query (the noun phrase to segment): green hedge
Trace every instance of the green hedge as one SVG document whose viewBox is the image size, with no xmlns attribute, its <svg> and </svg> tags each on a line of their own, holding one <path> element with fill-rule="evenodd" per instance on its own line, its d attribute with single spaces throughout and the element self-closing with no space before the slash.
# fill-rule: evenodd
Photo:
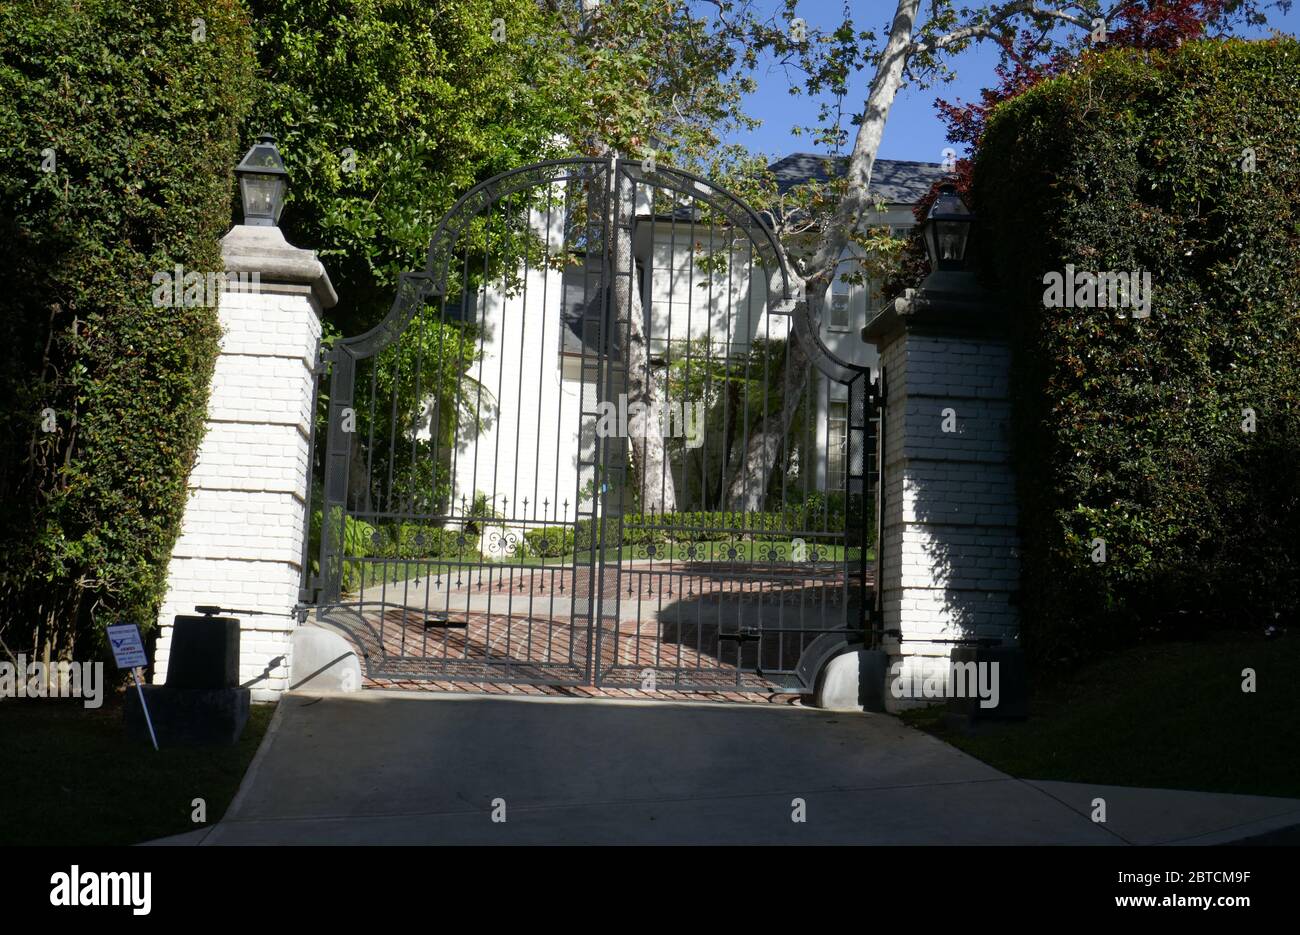
<svg viewBox="0 0 1300 935">
<path fill-rule="evenodd" d="M 471 529 L 462 530 L 460 526 L 442 527 L 413 523 L 403 523 L 399 525 L 382 524 L 372 532 L 367 554 L 385 558 L 432 559 L 478 558 L 479 534 Z"/>
<path fill-rule="evenodd" d="M 7 295 L 0 326 L 0 498 L 6 513 L 0 532 L 0 626 L 9 649 L 86 657 L 102 650 L 102 627 L 122 619 L 153 624 L 186 498 L 186 482 L 198 447 L 219 333 L 215 307 L 153 307 L 154 275 L 180 264 L 188 271 L 221 272 L 219 239 L 231 222 L 232 170 L 242 151 L 237 129 L 250 104 L 253 69 L 250 32 L 242 6 L 235 0 L 41 0 L 10 0 L 0 6 L 0 273 Z M 42 431 L 46 409 L 53 410 L 53 431 Z"/>
<path fill-rule="evenodd" d="M 524 535 L 524 546 L 523 553 L 524 557 L 549 558 L 557 558 L 570 555 L 574 552 L 575 534 L 572 529 L 561 527 L 543 527 L 526 531 Z"/>
<path fill-rule="evenodd" d="M 1300 598 L 1300 331 L 1295 285 L 1300 266 L 1300 160 L 1291 128 L 1300 123 L 1300 43 L 1287 39 L 1263 42 L 1197 42 L 1167 54 L 1122 51 L 1091 58 L 1075 73 L 1046 83 L 996 109 L 976 157 L 972 190 L 992 273 L 1009 299 L 1014 356 L 1013 389 L 1022 517 L 1024 638 L 1027 648 L 1044 663 L 1066 662 L 1133 638 L 1143 627 L 1256 624 L 1295 618 Z M 1119 318 L 1114 309 L 1045 309 L 1043 275 L 1069 263 L 1081 270 L 1146 270 L 1153 275 L 1154 303 L 1150 319 Z M 1106 562 L 1094 563 L 1090 542 L 1105 539 Z M 1241 431 L 1246 407 L 1256 412 L 1257 432 Z M 1255 150 L 1256 172 L 1243 171 L 1244 150 Z"/>
<path fill-rule="evenodd" d="M 828 503 L 826 496 L 814 495 L 806 502 L 783 511 L 750 512 L 738 511 L 685 511 L 663 514 L 629 514 L 622 517 L 621 534 L 616 521 L 608 521 L 606 530 L 607 546 L 720 541 L 739 539 L 775 539 L 794 537 L 800 532 L 835 531 L 844 527 L 843 495 L 833 494 L 834 502 Z M 590 542 L 590 520 L 578 521 L 575 527 L 578 546 L 586 549 Z"/>
<path fill-rule="evenodd" d="M 364 571 L 366 586 L 378 582 L 383 566 L 373 562 L 364 562 L 359 559 L 379 559 L 390 560 L 400 565 L 405 562 L 425 563 L 432 559 L 450 559 L 479 560 L 478 533 L 463 531 L 459 526 L 446 528 L 418 523 L 370 523 L 359 520 L 335 508 L 332 512 L 332 522 L 337 530 L 342 518 L 342 592 L 355 593 L 362 587 Z M 310 528 L 309 550 L 312 573 L 319 574 L 322 510 L 313 510 Z"/>
</svg>

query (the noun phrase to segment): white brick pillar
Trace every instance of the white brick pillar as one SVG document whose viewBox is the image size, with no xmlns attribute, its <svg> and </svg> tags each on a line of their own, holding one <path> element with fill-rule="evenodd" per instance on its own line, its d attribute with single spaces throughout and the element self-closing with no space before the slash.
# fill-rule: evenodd
<svg viewBox="0 0 1300 935">
<path fill-rule="evenodd" d="M 174 615 L 193 614 L 196 604 L 263 612 L 264 616 L 232 614 L 241 618 L 240 679 L 256 700 L 270 700 L 287 687 L 294 605 L 298 603 L 302 566 L 305 508 L 310 476 L 310 440 L 315 365 L 321 332 L 320 313 L 338 301 L 328 275 L 314 253 L 290 246 L 276 226 L 235 226 L 221 241 L 227 271 L 245 276 L 243 287 L 227 286 L 218 306 L 223 332 L 209 398 L 206 430 L 191 477 L 182 531 L 172 553 L 156 651 L 154 682 L 165 683 Z"/>
<path fill-rule="evenodd" d="M 879 550 L 885 651 L 918 686 L 922 675 L 944 671 L 955 640 L 998 639 L 1015 646 L 1020 627 L 1014 597 L 1019 585 L 1016 489 L 1010 449 L 1009 347 L 997 307 L 979 294 L 914 289 L 877 314 L 863 330 L 863 338 L 878 347 L 884 378 L 883 510 Z M 890 709 L 912 706 L 885 693 Z"/>
</svg>

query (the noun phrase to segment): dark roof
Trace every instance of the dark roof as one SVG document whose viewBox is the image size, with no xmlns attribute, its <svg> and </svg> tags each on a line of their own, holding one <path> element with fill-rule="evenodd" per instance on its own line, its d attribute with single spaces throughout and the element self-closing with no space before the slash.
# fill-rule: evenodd
<svg viewBox="0 0 1300 935">
<path fill-rule="evenodd" d="M 882 159 L 877 159 L 874 164 L 871 181 L 871 194 L 890 204 L 915 204 L 928 192 L 935 180 L 951 175 L 938 163 Z M 811 153 L 795 153 L 778 160 L 769 167 L 777 179 L 779 191 L 783 193 L 795 185 L 811 180 L 828 181 L 827 168 L 828 161 L 836 176 L 844 175 L 848 157 L 832 157 Z"/>
</svg>

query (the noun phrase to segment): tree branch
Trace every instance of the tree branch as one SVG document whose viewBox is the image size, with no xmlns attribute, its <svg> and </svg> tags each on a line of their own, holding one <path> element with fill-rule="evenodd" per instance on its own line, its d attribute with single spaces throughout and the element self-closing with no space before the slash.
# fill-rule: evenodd
<svg viewBox="0 0 1300 935">
<path fill-rule="evenodd" d="M 1017 0 L 1002 7 L 985 22 L 971 23 L 926 42 L 913 42 L 909 54 L 916 55 L 939 51 L 959 42 L 980 38 L 992 38 L 1001 26 L 1017 16 L 1023 16 L 1041 23 L 1059 20 L 1090 32 L 1093 22 L 1084 15 L 1069 12 L 1069 8 L 1078 6 L 1071 4 L 1049 7 L 1042 6 L 1035 0 Z M 1101 18 L 1108 22 L 1123 3 L 1116 3 Z"/>
</svg>

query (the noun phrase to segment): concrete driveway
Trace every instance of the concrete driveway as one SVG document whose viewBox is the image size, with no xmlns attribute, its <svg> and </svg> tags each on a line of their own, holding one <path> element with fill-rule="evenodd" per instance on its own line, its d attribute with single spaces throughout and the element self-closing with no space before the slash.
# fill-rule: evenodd
<svg viewBox="0 0 1300 935">
<path fill-rule="evenodd" d="M 1300 800 L 1032 783 L 1012 778 L 886 715 L 839 714 L 798 707 L 455 695 L 370 691 L 351 695 L 287 694 L 227 816 L 210 829 L 157 843 L 248 844 L 716 843 L 1033 844 L 1220 843 L 1300 823 Z M 1094 794 L 1107 797 L 1108 823 L 1099 825 L 1088 818 Z"/>
</svg>

